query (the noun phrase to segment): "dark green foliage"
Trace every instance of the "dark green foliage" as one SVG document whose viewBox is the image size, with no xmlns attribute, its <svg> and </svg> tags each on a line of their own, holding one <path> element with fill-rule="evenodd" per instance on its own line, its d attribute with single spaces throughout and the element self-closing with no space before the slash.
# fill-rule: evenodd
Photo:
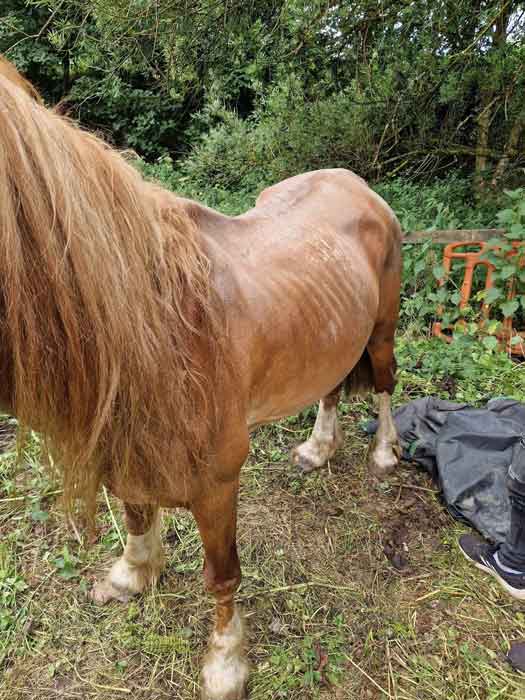
<svg viewBox="0 0 525 700">
<path fill-rule="evenodd" d="M 349 96 L 344 93 L 309 103 L 300 82 L 291 80 L 286 84 L 279 85 L 270 92 L 249 120 L 243 120 L 234 114 L 221 110 L 221 124 L 212 128 L 196 143 L 190 156 L 181 167 L 196 184 L 211 182 L 229 190 L 250 189 L 263 183 L 269 184 L 285 177 L 309 170 L 327 167 L 346 167 L 358 172 L 365 172 L 373 157 L 373 145 L 360 107 L 353 104 Z"/>
<path fill-rule="evenodd" d="M 52 102 L 56 102 L 62 95 L 64 72 L 63 58 L 50 41 L 46 32 L 42 31 L 50 17 L 48 9 L 40 4 L 27 3 L 23 0 L 3 0 L 0 10 L 0 53 L 7 53 L 10 60 L 37 85 L 46 98 Z"/>
<path fill-rule="evenodd" d="M 501 197 L 498 192 L 481 200 L 474 196 L 472 179 L 452 173 L 445 177 L 439 178 L 424 183 L 403 178 L 392 179 L 380 182 L 375 187 L 376 191 L 393 207 L 404 231 L 452 229 L 457 228 L 489 228 L 496 225 L 496 216 L 500 203 Z"/>
<path fill-rule="evenodd" d="M 318 167 L 343 165 L 374 181 L 401 175 L 417 178 L 448 174 L 451 169 L 476 173 L 478 193 L 497 188 L 502 179 L 519 184 L 523 162 L 521 145 L 525 131 L 524 4 L 521 0 L 427 0 L 403 3 L 356 0 L 334 3 L 323 0 L 256 0 L 252 2 L 205 0 L 160 0 L 154 3 L 131 0 L 5 0 L 0 21 L 0 47 L 33 79 L 52 103 L 64 97 L 70 110 L 90 126 L 101 128 L 120 146 L 130 146 L 149 159 L 168 153 L 176 159 L 191 152 L 191 177 L 210 180 L 221 188 L 250 191 L 255 183 L 272 181 L 297 172 Z"/>
</svg>

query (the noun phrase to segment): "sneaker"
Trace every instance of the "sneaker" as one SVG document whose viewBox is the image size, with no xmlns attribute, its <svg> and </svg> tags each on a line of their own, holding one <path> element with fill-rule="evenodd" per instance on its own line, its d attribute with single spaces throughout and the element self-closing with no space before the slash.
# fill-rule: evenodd
<svg viewBox="0 0 525 700">
<path fill-rule="evenodd" d="M 525 571 L 519 571 L 506 566 L 501 563 L 499 559 L 499 545 L 491 545 L 486 543 L 471 535 L 464 535 L 460 537 L 458 544 L 461 551 L 465 557 L 476 565 L 476 567 L 492 575 L 505 590 L 510 595 L 519 600 L 525 601 Z"/>
</svg>

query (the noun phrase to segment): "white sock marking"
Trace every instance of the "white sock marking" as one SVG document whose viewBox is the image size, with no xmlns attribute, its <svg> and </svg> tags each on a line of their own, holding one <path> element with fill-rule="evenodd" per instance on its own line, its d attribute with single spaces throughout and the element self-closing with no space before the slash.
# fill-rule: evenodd
<svg viewBox="0 0 525 700">
<path fill-rule="evenodd" d="M 223 631 L 219 633 L 215 628 L 212 634 L 209 649 L 202 670 L 202 700 L 242 700 L 245 696 L 245 689 L 248 676 L 248 665 L 244 657 L 243 647 L 244 639 L 244 624 L 236 607 L 233 616 Z"/>
<path fill-rule="evenodd" d="M 392 470 L 398 463 L 398 458 L 394 451 L 393 447 L 397 444 L 397 431 L 392 417 L 391 408 L 391 396 L 387 392 L 383 392 L 378 396 L 379 406 L 379 410 L 378 427 L 375 440 L 375 447 L 372 456 L 373 467 L 378 468 L 378 474 L 385 474 Z"/>
</svg>

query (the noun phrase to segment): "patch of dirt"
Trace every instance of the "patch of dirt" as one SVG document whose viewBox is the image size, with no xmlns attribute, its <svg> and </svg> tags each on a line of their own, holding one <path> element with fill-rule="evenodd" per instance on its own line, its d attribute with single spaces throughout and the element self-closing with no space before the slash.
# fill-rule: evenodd
<svg viewBox="0 0 525 700">
<path fill-rule="evenodd" d="M 419 550 L 423 541 L 425 547 L 432 551 L 439 547 L 439 539 L 436 535 L 436 526 L 446 524 L 448 518 L 442 514 L 440 504 L 437 499 L 437 490 L 432 489 L 432 482 L 429 478 L 425 487 L 418 486 L 421 490 L 416 491 L 405 485 L 399 485 L 399 496 L 393 507 L 389 508 L 384 528 L 383 543 L 383 552 L 394 568 L 405 573 L 412 572 L 411 558 L 415 550 Z"/>
</svg>

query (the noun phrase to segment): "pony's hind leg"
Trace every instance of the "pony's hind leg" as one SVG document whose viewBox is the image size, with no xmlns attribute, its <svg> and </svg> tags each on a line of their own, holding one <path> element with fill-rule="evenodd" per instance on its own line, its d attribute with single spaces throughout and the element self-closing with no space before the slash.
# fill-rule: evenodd
<svg viewBox="0 0 525 700">
<path fill-rule="evenodd" d="M 378 398 L 379 410 L 378 427 L 369 457 L 369 468 L 375 476 L 382 478 L 386 476 L 396 468 L 399 462 L 400 452 L 396 427 L 393 421 L 391 409 L 391 395 L 387 392 L 381 392 Z"/>
<path fill-rule="evenodd" d="M 383 323 L 370 339 L 367 349 L 371 362 L 374 386 L 378 396 L 378 406 L 379 410 L 378 427 L 369 456 L 369 468 L 374 475 L 381 478 L 392 472 L 399 463 L 400 451 L 397 432 L 392 416 L 391 407 L 391 398 L 395 385 L 395 372 L 396 364 L 393 350 L 395 325 Z"/>
<path fill-rule="evenodd" d="M 337 418 L 337 407 L 341 389 L 340 385 L 320 401 L 319 408 L 313 431 L 309 439 L 292 451 L 292 462 L 304 473 L 320 468 L 331 458 L 343 442 L 342 433 Z"/>
<path fill-rule="evenodd" d="M 160 508 L 150 505 L 138 506 L 125 503 L 125 520 L 128 531 L 127 539 L 123 554 L 113 565 L 105 577 L 96 583 L 90 594 L 92 601 L 103 604 L 113 599 L 125 602 L 133 595 L 141 592 L 149 585 L 154 585 L 159 577 L 163 563 L 163 555 L 160 534 Z"/>
</svg>

